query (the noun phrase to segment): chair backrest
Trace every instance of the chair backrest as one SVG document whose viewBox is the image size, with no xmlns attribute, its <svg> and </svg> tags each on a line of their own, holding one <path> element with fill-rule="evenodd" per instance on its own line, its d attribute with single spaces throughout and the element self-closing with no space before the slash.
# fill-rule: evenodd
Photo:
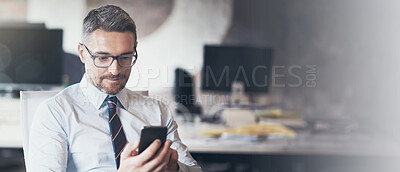
<svg viewBox="0 0 400 172">
<path fill-rule="evenodd" d="M 29 149 L 28 144 L 29 146 L 29 133 L 32 121 L 33 120 L 36 109 L 39 105 L 39 104 L 48 99 L 54 96 L 59 92 L 57 91 L 21 91 L 20 94 L 21 121 L 22 129 L 22 134 L 23 148 L 25 164 L 28 164 L 27 160 Z M 137 93 L 143 95 L 148 96 L 148 91 L 134 91 Z"/>
<path fill-rule="evenodd" d="M 57 94 L 59 92 L 57 91 L 21 91 L 20 94 L 21 121 L 22 131 L 22 136 L 24 156 L 25 161 L 27 164 L 29 136 L 29 132 L 34 115 L 39 104 L 43 102 L 45 100 Z"/>
</svg>

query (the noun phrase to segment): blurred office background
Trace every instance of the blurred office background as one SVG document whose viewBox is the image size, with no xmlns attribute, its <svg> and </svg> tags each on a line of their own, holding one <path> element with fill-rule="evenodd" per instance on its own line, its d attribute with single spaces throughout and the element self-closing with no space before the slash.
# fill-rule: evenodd
<svg viewBox="0 0 400 172">
<path fill-rule="evenodd" d="M 212 112 L 213 106 L 202 95 L 212 94 L 201 89 L 201 75 L 205 45 L 228 45 L 270 48 L 273 52 L 269 88 L 268 93 L 261 93 L 253 97 L 255 102 L 282 110 L 294 112 L 306 122 L 301 131 L 308 130 L 319 134 L 329 133 L 321 144 L 335 144 L 341 142 L 332 138 L 344 138 L 340 141 L 358 143 L 355 138 L 360 138 L 359 142 L 365 146 L 371 144 L 371 152 L 348 155 L 323 152 L 321 156 L 311 156 L 313 147 L 306 147 L 311 153 L 294 154 L 270 154 L 256 153 L 235 155 L 231 154 L 209 154 L 205 151 L 194 152 L 194 157 L 200 161 L 208 171 L 379 171 L 395 171 L 395 161 L 400 159 L 400 134 L 400 119 L 398 107 L 399 97 L 400 69 L 396 67 L 400 61 L 399 47 L 400 43 L 400 2 L 393 0 L 339 0 L 335 1 L 321 0 L 165 0 L 118 0 L 114 1 L 96 0 L 80 0 L 76 1 L 64 0 L 0 0 L 0 28 L 22 27 L 28 23 L 42 26 L 48 29 L 62 29 L 63 67 L 62 74 L 68 78 L 64 85 L 79 82 L 83 69 L 77 56 L 77 45 L 80 41 L 82 20 L 91 9 L 107 4 L 117 4 L 128 12 L 136 22 L 138 33 L 138 46 L 139 58 L 137 63 L 133 68 L 127 87 L 133 90 L 149 90 L 150 95 L 165 101 L 174 108 L 175 68 L 185 69 L 193 78 L 195 85 L 196 103 L 202 107 L 202 113 L 207 114 Z M 0 149 L 0 171 L 18 171 L 23 168 L 22 149 L 5 147 Z M 235 157 L 250 159 L 255 163 L 241 162 Z M 0 114 L 10 119 L 10 109 Z M 2 110 L 6 105 L 0 105 Z"/>
</svg>

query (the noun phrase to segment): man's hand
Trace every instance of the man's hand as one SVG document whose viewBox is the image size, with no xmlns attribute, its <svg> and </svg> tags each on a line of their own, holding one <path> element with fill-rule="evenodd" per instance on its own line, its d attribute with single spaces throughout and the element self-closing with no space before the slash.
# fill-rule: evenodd
<svg viewBox="0 0 400 172">
<path fill-rule="evenodd" d="M 168 162 L 166 172 L 177 172 L 178 170 L 178 163 L 177 165 L 178 159 L 178 154 L 176 150 L 170 148 L 171 153 L 170 155 L 169 164 Z"/>
<path fill-rule="evenodd" d="M 177 151 L 170 148 L 172 142 L 171 140 L 167 140 L 162 148 L 157 152 L 158 148 L 162 145 L 160 140 L 155 140 L 147 149 L 140 154 L 136 151 L 139 145 L 139 142 L 132 143 L 128 143 L 124 150 L 121 154 L 120 165 L 118 172 L 133 171 L 144 171 L 149 172 L 147 171 L 162 172 L 176 172 L 178 169 L 177 161 L 178 157 Z"/>
</svg>

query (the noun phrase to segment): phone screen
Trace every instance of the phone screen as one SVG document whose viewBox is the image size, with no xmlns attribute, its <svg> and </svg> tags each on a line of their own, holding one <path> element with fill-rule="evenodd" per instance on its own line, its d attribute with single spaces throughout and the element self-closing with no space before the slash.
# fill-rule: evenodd
<svg viewBox="0 0 400 172">
<path fill-rule="evenodd" d="M 146 126 L 141 130 L 141 134 L 139 148 L 139 154 L 145 150 L 149 145 L 153 143 L 154 140 L 159 139 L 162 143 L 162 144 L 159 149 L 163 146 L 165 141 L 166 141 L 167 129 L 167 127 L 163 126 Z"/>
</svg>

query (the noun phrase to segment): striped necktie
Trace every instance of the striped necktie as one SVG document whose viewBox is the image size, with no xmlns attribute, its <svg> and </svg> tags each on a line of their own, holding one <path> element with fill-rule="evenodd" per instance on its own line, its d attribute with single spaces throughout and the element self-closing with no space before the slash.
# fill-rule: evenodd
<svg viewBox="0 0 400 172">
<path fill-rule="evenodd" d="M 118 170 L 120 163 L 120 156 L 127 142 L 126 138 L 120 119 L 117 114 L 116 111 L 117 100 L 116 96 L 112 97 L 109 96 L 106 100 L 107 100 L 109 117 L 109 121 L 110 133 L 113 145 L 114 153 L 116 161 L 117 167 Z"/>
</svg>

